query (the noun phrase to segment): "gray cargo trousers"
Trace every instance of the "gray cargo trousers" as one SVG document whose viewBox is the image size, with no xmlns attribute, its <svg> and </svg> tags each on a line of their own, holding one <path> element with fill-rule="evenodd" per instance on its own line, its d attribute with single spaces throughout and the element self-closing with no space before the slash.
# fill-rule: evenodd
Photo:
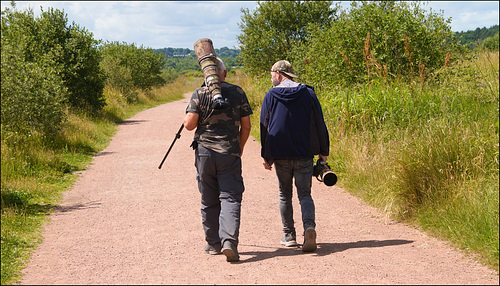
<svg viewBox="0 0 500 286">
<path fill-rule="evenodd" d="M 197 175 L 198 187 L 201 194 L 201 204 L 202 224 L 204 229 L 206 242 L 219 250 L 225 241 L 230 241 L 237 247 L 239 233 L 242 195 L 244 190 L 240 157 L 218 153 L 202 146 L 198 145 L 195 153 L 196 159 L 195 164 L 197 171 Z"/>
</svg>

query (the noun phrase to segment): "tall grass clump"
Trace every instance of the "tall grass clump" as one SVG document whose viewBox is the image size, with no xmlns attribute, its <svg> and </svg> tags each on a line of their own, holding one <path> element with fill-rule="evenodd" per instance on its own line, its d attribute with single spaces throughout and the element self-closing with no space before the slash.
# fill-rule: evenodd
<svg viewBox="0 0 500 286">
<path fill-rule="evenodd" d="M 486 138 L 488 134 L 483 134 L 479 124 L 469 124 L 462 122 L 450 122 L 446 120 L 437 120 L 418 132 L 408 135 L 399 152 L 399 169 L 396 173 L 395 183 L 397 187 L 394 194 L 400 196 L 404 212 L 399 215 L 415 221 L 424 229 L 442 238 L 446 238 L 467 250 L 471 250 L 475 253 L 480 253 L 485 263 L 498 267 L 498 141 L 492 140 L 495 132 L 491 131 L 491 139 Z"/>
<path fill-rule="evenodd" d="M 498 270 L 498 251 L 499 143 L 499 108 L 498 53 L 483 52 L 461 60 L 455 64 L 438 71 L 422 85 L 416 81 L 408 83 L 394 81 L 372 80 L 369 84 L 345 87 L 336 87 L 319 92 L 330 132 L 331 146 L 330 164 L 339 174 L 339 184 L 395 218 L 410 222 L 430 232 L 455 243 L 460 248 L 479 256 L 483 262 Z"/>
</svg>

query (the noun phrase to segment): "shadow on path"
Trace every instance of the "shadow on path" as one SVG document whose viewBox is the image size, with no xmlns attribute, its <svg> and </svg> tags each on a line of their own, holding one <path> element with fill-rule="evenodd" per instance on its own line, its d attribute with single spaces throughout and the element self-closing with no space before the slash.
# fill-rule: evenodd
<svg viewBox="0 0 500 286">
<path fill-rule="evenodd" d="M 92 201 L 85 204 L 80 203 L 68 206 L 59 206 L 55 207 L 55 211 L 59 213 L 64 213 L 72 211 L 81 210 L 85 209 L 96 208 L 100 206 L 102 204 L 101 203 L 96 201 Z"/>
<path fill-rule="evenodd" d="M 139 124 L 143 122 L 149 122 L 149 120 L 126 120 L 122 121 L 119 125 L 132 125 Z"/>
<path fill-rule="evenodd" d="M 413 243 L 415 241 L 407 240 L 367 240 L 365 241 L 360 241 L 348 243 L 318 243 L 318 249 L 313 253 L 319 256 L 323 256 L 344 251 L 353 248 L 369 248 L 393 246 Z M 271 248 L 275 251 L 254 251 L 240 252 L 241 255 L 249 255 L 253 257 L 241 261 L 239 263 L 254 262 L 281 256 L 287 256 L 309 254 L 302 251 L 300 247 L 279 248 L 269 247 L 265 247 L 254 245 L 245 245 L 248 246 L 252 246 L 262 248 Z"/>
</svg>

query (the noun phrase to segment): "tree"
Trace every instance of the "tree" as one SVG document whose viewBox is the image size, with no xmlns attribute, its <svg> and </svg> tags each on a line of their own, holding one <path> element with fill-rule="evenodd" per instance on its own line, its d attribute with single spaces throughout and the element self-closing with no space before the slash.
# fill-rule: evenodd
<svg viewBox="0 0 500 286">
<path fill-rule="evenodd" d="M 61 124 L 65 119 L 65 111 L 68 106 L 75 108 L 84 109 L 92 112 L 100 110 L 105 104 L 103 94 L 103 75 L 99 67 L 100 56 L 96 48 L 98 42 L 92 38 L 92 34 L 76 25 L 68 26 L 66 15 L 61 11 L 51 8 L 35 17 L 32 9 L 27 9 L 22 12 L 16 10 L 14 3 L 11 8 L 7 8 L 2 13 L 2 128 L 23 133 L 27 133 L 35 130 L 49 134 L 60 128 Z"/>
<path fill-rule="evenodd" d="M 153 49 L 140 47 L 138 48 L 133 44 L 113 42 L 109 42 L 104 44 L 100 47 L 100 51 L 103 57 L 101 64 L 102 69 L 104 70 L 107 78 L 108 84 L 120 90 L 127 98 L 129 102 L 135 101 L 135 89 L 147 90 L 151 88 L 165 83 L 165 80 L 161 76 L 162 70 L 166 63 L 163 53 L 156 53 Z"/>
<path fill-rule="evenodd" d="M 47 41 L 51 39 L 41 37 L 40 27 L 31 9 L 21 12 L 15 10 L 13 5 L 12 10 L 8 8 L 2 11 L 1 32 L 1 113 L 2 137 L 5 131 L 15 132 L 19 135 L 28 135 L 33 132 L 39 132 L 43 134 L 51 134 L 58 130 L 65 119 L 65 103 L 68 93 L 61 76 L 62 69 L 58 59 L 62 52 L 61 46 L 57 49 L 41 51 L 40 41 Z M 62 33 L 56 33 L 53 37 L 58 37 Z"/>
<path fill-rule="evenodd" d="M 406 77 L 410 78 L 416 75 L 428 73 L 443 66 L 448 52 L 452 53 L 460 51 L 458 40 L 454 36 L 450 26 L 450 19 L 444 19 L 441 15 L 431 12 L 427 13 L 420 6 L 420 2 L 363 1 L 352 3 L 349 10 L 343 10 L 336 21 L 326 28 L 310 26 L 311 39 L 307 45 L 302 45 L 297 51 L 303 56 L 294 64 L 301 70 L 305 71 L 304 79 L 315 85 L 325 82 L 341 82 L 350 83 L 363 81 L 375 77 Z"/>
<path fill-rule="evenodd" d="M 257 9 L 251 14 L 248 9 L 242 9 L 242 21 L 239 25 L 242 32 L 238 37 L 240 44 L 240 60 L 246 69 L 252 74 L 259 74 L 265 71 L 268 71 L 274 62 L 284 59 L 290 60 L 294 56 L 293 51 L 294 46 L 305 43 L 309 40 L 309 36 L 307 28 L 308 25 L 315 24 L 321 27 L 326 25 L 334 20 L 337 8 L 332 8 L 332 1 L 270 1 L 260 2 L 259 0 Z"/>
<path fill-rule="evenodd" d="M 4 20 L 2 16 L 2 38 L 1 61 L 1 113 L 2 139 L 6 132 L 15 132 L 21 137 L 36 132 L 47 135 L 54 134 L 65 120 L 65 98 L 68 93 L 62 79 L 58 74 L 58 65 L 52 59 L 48 58 L 35 62 L 26 61 L 23 53 L 26 49 L 28 36 L 18 34 L 14 44 L 9 41 L 12 39 L 4 39 Z"/>
<path fill-rule="evenodd" d="M 100 42 L 93 39 L 93 35 L 86 30 L 81 28 L 77 25 L 73 24 L 70 28 L 69 32 L 69 36 L 65 44 L 65 51 L 64 66 L 66 70 L 64 74 L 64 79 L 70 94 L 69 101 L 72 106 L 80 108 L 86 109 L 92 112 L 98 111 L 106 105 L 103 91 L 105 78 L 103 72 L 100 67 L 101 56 L 96 45 Z"/>
<path fill-rule="evenodd" d="M 499 32 L 497 32 L 494 36 L 486 38 L 483 43 L 484 48 L 489 50 L 492 51 L 498 51 L 499 49 Z"/>
<path fill-rule="evenodd" d="M 36 28 L 34 36 L 34 40 L 30 43 L 31 56 L 30 60 L 35 61 L 42 55 L 51 54 L 61 70 L 61 75 L 65 85 L 68 89 L 67 100 L 72 107 L 83 109 L 93 112 L 100 110 L 105 104 L 103 92 L 104 86 L 104 81 L 103 74 L 99 67 L 100 56 L 97 49 L 99 42 L 93 38 L 93 34 L 73 23 L 70 27 L 67 24 L 67 18 L 63 11 L 51 8 L 46 11 L 43 11 L 36 20 Z"/>
</svg>

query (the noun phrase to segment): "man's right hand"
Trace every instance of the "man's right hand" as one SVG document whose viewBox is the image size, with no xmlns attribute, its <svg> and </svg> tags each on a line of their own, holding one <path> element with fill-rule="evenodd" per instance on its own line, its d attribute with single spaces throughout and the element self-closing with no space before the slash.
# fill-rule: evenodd
<svg viewBox="0 0 500 286">
<path fill-rule="evenodd" d="M 271 165 L 264 159 L 263 165 L 265 169 L 270 170 L 272 170 L 272 165 Z"/>
<path fill-rule="evenodd" d="M 319 154 L 319 158 L 323 161 L 322 163 L 324 166 L 327 162 L 327 160 L 328 156 L 326 156 Z"/>
</svg>

